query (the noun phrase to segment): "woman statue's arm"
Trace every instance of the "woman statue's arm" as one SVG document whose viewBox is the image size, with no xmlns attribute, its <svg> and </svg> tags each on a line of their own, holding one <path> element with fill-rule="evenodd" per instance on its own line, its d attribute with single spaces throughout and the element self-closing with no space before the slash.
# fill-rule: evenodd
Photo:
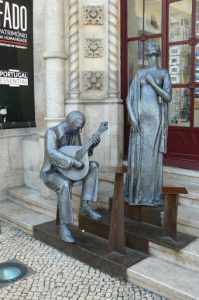
<svg viewBox="0 0 199 300">
<path fill-rule="evenodd" d="M 166 88 L 164 89 L 160 88 L 156 83 L 153 77 L 149 72 L 146 77 L 146 81 L 153 87 L 156 92 L 163 100 L 164 101 L 168 103 L 172 100 L 171 89 L 171 82 L 168 73 L 165 76 L 164 81 L 168 81 L 166 83 Z"/>
<path fill-rule="evenodd" d="M 137 126 L 137 122 L 135 118 L 135 116 L 132 109 L 132 105 L 130 97 L 128 97 L 127 100 L 127 108 L 131 122 L 134 128 L 135 127 Z"/>
<path fill-rule="evenodd" d="M 138 89 L 137 84 L 138 86 L 138 75 L 137 73 L 135 77 L 132 81 L 129 91 L 127 99 L 127 108 L 132 128 L 135 131 L 140 131 L 139 128 L 138 120 L 136 116 L 138 112 L 137 111 L 137 105 L 135 105 L 135 101 L 137 101 L 137 96 L 136 90 Z"/>
</svg>

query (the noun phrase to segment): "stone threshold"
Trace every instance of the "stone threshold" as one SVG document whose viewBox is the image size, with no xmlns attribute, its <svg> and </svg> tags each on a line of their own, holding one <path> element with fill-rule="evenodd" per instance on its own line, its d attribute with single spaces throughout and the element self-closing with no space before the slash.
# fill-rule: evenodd
<svg viewBox="0 0 199 300">
<path fill-rule="evenodd" d="M 131 267 L 127 269 L 127 275 L 128 281 L 141 286 L 144 288 L 147 288 L 171 300 L 194 300 L 198 299 L 199 291 L 199 272 L 191 270 L 185 268 L 165 261 L 155 257 L 149 257 L 144 260 Z"/>
</svg>

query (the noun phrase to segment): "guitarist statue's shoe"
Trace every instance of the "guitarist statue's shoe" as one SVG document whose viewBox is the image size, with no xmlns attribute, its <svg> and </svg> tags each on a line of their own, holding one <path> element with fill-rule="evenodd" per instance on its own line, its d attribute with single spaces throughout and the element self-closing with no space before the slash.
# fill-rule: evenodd
<svg viewBox="0 0 199 300">
<path fill-rule="evenodd" d="M 72 235 L 71 234 L 70 230 L 69 230 L 67 225 L 65 224 L 60 224 L 59 229 L 59 235 L 60 239 L 66 242 L 70 243 L 74 243 L 75 241 Z"/>
<path fill-rule="evenodd" d="M 82 215 L 90 216 L 91 218 L 95 220 L 99 220 L 102 216 L 91 208 L 86 201 L 83 201 L 81 205 L 80 211 Z"/>
</svg>

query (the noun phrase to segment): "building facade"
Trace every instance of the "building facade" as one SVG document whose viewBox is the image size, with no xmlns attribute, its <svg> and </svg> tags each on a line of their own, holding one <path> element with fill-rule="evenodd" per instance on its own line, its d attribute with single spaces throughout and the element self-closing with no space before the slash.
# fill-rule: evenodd
<svg viewBox="0 0 199 300">
<path fill-rule="evenodd" d="M 43 191 L 44 196 L 46 191 L 39 178 L 39 172 L 43 159 L 43 141 L 45 130 L 63 120 L 68 112 L 75 110 L 81 110 L 85 115 L 87 120 L 83 133 L 84 141 L 96 131 L 101 121 L 109 121 L 109 130 L 102 135 L 101 142 L 94 154 L 94 159 L 98 160 L 101 165 L 121 165 L 127 152 L 128 138 L 128 120 L 125 103 L 129 84 L 138 68 L 147 65 L 145 53 L 145 45 L 148 39 L 155 39 L 159 41 L 162 48 L 161 65 L 170 71 L 173 87 L 173 98 L 170 105 L 169 122 L 168 152 L 164 163 L 169 167 L 169 174 L 182 172 L 178 167 L 188 169 L 198 178 L 199 162 L 198 158 L 199 148 L 198 140 L 199 136 L 198 93 L 199 86 L 198 77 L 198 47 L 199 43 L 198 28 L 199 5 L 197 0 L 170 1 L 148 0 L 143 1 L 133 0 L 96 0 L 94 4 L 92 0 L 33 0 L 34 72 L 35 116 L 36 128 L 1 129 L 1 140 L 0 199 L 5 199 L 7 189 L 13 186 L 25 185 Z"/>
<path fill-rule="evenodd" d="M 177 226 L 178 231 L 195 237 L 191 243 L 182 249 L 175 245 L 175 240 L 171 246 L 152 241 L 147 242 L 147 252 L 149 257 L 127 269 L 127 277 L 129 281 L 144 287 L 171 299 L 196 299 L 198 294 L 199 241 L 199 94 L 199 0 L 52 0 L 0 0 L 0 17 L 3 3 L 13 3 L 23 1 L 33 4 L 33 35 L 34 93 L 35 111 L 31 117 L 37 125 L 15 126 L 11 124 L 9 130 L 6 125 L 6 107 L 1 107 L 2 96 L 0 92 L 0 219 L 12 224 L 33 235 L 33 226 L 55 219 L 57 207 L 56 194 L 45 187 L 39 176 L 44 154 L 44 136 L 46 129 L 61 122 L 70 111 L 79 110 L 85 114 L 86 123 L 82 133 L 84 143 L 97 130 L 101 121 L 108 121 L 109 129 L 102 134 L 101 142 L 95 149 L 93 159 L 98 160 L 101 166 L 121 166 L 127 158 L 129 124 L 126 107 L 126 98 L 131 80 L 138 69 L 148 65 L 145 53 L 145 45 L 149 39 L 159 40 L 161 50 L 160 65 L 170 70 L 173 92 L 172 101 L 169 105 L 169 118 L 168 149 L 164 164 L 164 186 L 187 187 L 188 194 L 179 194 Z M 112 194 L 114 177 L 109 174 L 100 174 L 100 186 L 97 207 L 109 207 L 109 198 Z M 73 189 L 73 205 L 76 225 L 79 217 L 80 191 L 76 185 Z M 148 211 L 144 206 L 146 220 Z M 6 17 L 7 23 L 12 14 Z M 159 213 L 157 222 L 161 222 Z M 4 58 L 0 57 L 2 63 Z"/>
<path fill-rule="evenodd" d="M 100 144 L 93 157 L 105 165 L 116 165 L 122 163 L 123 155 L 123 105 L 120 96 L 120 6 L 119 1 L 96 1 L 95 5 L 90 1 L 67 1 L 61 0 L 37 1 L 33 1 L 34 63 L 35 109 L 36 128 L 26 129 L 3 129 L 1 133 L 1 140 L 4 160 L 1 177 L 2 184 L 1 193 L 1 199 L 5 198 L 6 188 L 13 185 L 24 184 L 40 190 L 41 184 L 38 176 L 43 157 L 43 138 L 45 130 L 63 120 L 68 112 L 75 110 L 81 110 L 86 115 L 86 124 L 83 134 L 83 139 L 90 137 L 97 129 L 101 121 L 109 121 L 109 130 L 102 136 Z M 16 176 L 19 182 L 13 181 L 12 176 Z M 5 178 L 5 174 L 9 178 L 10 182 Z M 14 165 L 12 160 L 17 161 Z"/>
</svg>

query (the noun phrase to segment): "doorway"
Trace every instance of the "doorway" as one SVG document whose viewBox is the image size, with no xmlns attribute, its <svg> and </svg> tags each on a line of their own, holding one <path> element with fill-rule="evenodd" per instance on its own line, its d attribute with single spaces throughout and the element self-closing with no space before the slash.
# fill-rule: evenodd
<svg viewBox="0 0 199 300">
<path fill-rule="evenodd" d="M 168 69 L 171 77 L 173 94 L 171 103 L 169 105 L 169 118 L 168 145 L 167 154 L 165 158 L 165 165 L 174 166 L 199 170 L 199 0 L 182 0 L 178 1 L 168 0 L 164 1 L 158 0 L 123 0 L 121 4 L 122 28 L 122 97 L 125 105 L 125 151 L 126 157 L 128 150 L 128 137 L 129 127 L 125 101 L 131 81 L 138 69 L 147 66 L 148 63 L 145 52 L 145 47 L 146 43 L 149 39 L 158 40 L 161 48 L 161 66 Z"/>
</svg>

